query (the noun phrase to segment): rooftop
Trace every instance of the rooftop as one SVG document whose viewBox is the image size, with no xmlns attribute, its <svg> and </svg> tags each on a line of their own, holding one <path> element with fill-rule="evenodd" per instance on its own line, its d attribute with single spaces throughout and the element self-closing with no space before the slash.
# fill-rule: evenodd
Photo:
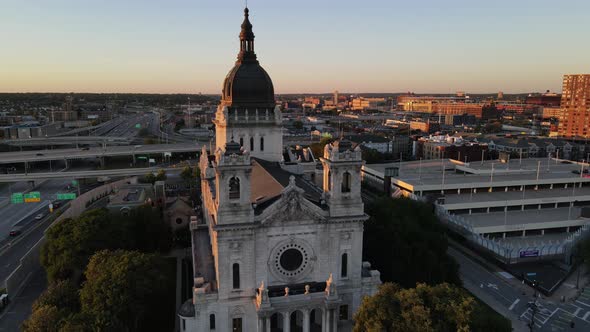
<svg viewBox="0 0 590 332">
<path fill-rule="evenodd" d="M 531 158 L 521 160 L 517 159 L 504 163 L 498 160 L 490 160 L 469 162 L 465 163 L 450 159 L 414 161 L 409 162 L 365 165 L 364 170 L 382 178 L 386 168 L 393 167 L 399 168 L 399 176 L 392 179 L 393 183 L 413 191 L 426 190 L 468 188 L 476 186 L 502 186 L 524 184 L 537 184 L 580 182 L 590 183 L 590 177 L 585 173 L 583 177 L 579 173 L 583 165 L 588 170 L 589 164 L 545 158 Z"/>
</svg>

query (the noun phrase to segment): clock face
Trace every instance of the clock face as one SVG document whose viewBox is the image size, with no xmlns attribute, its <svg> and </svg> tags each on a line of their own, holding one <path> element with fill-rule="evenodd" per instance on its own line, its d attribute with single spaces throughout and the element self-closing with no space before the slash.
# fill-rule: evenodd
<svg viewBox="0 0 590 332">
<path fill-rule="evenodd" d="M 310 270 L 312 266 L 312 251 L 311 247 L 302 241 L 294 240 L 281 243 L 273 250 L 270 263 L 272 268 L 270 269 L 281 279 L 291 281 L 304 277 Z"/>
</svg>

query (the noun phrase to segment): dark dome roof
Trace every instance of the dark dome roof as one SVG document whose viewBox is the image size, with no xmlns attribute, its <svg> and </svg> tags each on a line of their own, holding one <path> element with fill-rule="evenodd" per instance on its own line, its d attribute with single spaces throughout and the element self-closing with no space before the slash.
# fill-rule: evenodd
<svg viewBox="0 0 590 332">
<path fill-rule="evenodd" d="M 266 71 L 256 62 L 246 62 L 240 63 L 238 62 L 228 74 L 225 79 L 223 87 L 223 101 L 234 107 L 257 107 L 262 108 L 275 106 L 274 89 L 272 81 Z"/>
<path fill-rule="evenodd" d="M 227 106 L 238 108 L 274 108 L 275 104 L 273 83 L 266 71 L 260 65 L 254 50 L 254 34 L 252 30 L 252 25 L 249 20 L 249 10 L 246 8 L 244 12 L 244 20 L 241 26 L 240 39 L 240 50 L 236 64 L 226 77 L 223 86 L 222 103 Z"/>
</svg>

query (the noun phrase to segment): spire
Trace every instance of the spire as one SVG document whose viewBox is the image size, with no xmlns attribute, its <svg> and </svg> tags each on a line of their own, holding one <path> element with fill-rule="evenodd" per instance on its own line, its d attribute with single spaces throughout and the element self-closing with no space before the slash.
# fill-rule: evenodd
<svg viewBox="0 0 590 332">
<path fill-rule="evenodd" d="M 257 62 L 256 57 L 254 50 L 254 40 L 255 36 L 252 30 L 252 25 L 249 19 L 249 9 L 245 6 L 244 13 L 244 20 L 241 26 L 240 39 L 240 52 L 238 55 L 238 63 L 247 62 Z"/>
</svg>

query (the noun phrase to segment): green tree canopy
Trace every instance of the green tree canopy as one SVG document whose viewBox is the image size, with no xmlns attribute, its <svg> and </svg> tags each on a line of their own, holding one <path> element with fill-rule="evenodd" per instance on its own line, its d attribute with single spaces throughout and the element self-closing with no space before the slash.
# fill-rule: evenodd
<svg viewBox="0 0 590 332">
<path fill-rule="evenodd" d="M 165 262 L 160 256 L 132 251 L 117 250 L 113 251 L 104 250 L 93 255 L 85 272 L 86 280 L 80 292 L 80 299 L 83 311 L 92 321 L 91 325 L 100 331 L 123 331 L 158 330 L 162 320 L 160 310 L 163 305 L 160 300 L 168 297 L 167 293 L 174 289 L 173 278 L 168 278 L 165 273 L 167 270 Z"/>
<path fill-rule="evenodd" d="M 110 213 L 105 209 L 90 210 L 85 212 L 77 218 L 62 220 L 48 229 L 45 242 L 41 250 L 41 264 L 45 269 L 50 282 L 69 278 L 75 281 L 81 276 L 91 256 L 97 251 L 105 249 L 125 249 L 149 252 L 159 251 L 164 252 L 170 249 L 172 237 L 169 225 L 163 221 L 157 211 L 148 206 L 133 209 L 128 217 Z"/>
<path fill-rule="evenodd" d="M 458 264 L 446 253 L 448 244 L 443 227 L 434 214 L 431 207 L 427 204 L 407 199 L 392 199 L 383 197 L 368 205 L 366 209 L 370 218 L 365 224 L 363 251 L 364 259 L 371 262 L 375 268 L 381 272 L 382 281 L 397 283 L 404 287 L 412 287 L 419 282 L 434 284 L 445 282 L 456 284 L 461 284 L 458 274 Z"/>
<path fill-rule="evenodd" d="M 470 320 L 475 304 L 475 300 L 463 290 L 445 283 L 434 286 L 419 283 L 416 288 L 404 289 L 395 284 L 387 283 L 380 287 L 379 291 L 373 296 L 364 298 L 360 307 L 354 317 L 355 321 L 354 332 L 376 331 L 399 332 L 431 332 L 462 331 L 466 332 L 470 330 Z"/>
<path fill-rule="evenodd" d="M 161 169 L 159 169 L 155 177 L 155 181 L 163 181 L 167 179 L 167 176 L 165 170 Z"/>
</svg>

